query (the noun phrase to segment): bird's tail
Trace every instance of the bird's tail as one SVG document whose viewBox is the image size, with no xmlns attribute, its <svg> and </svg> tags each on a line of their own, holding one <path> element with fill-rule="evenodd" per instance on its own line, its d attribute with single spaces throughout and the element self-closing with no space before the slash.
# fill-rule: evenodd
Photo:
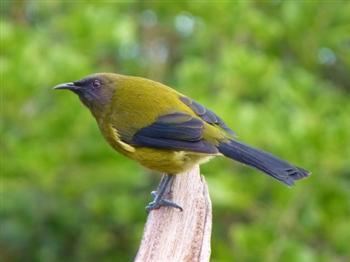
<svg viewBox="0 0 350 262">
<path fill-rule="evenodd" d="M 278 158 L 274 156 L 269 153 L 259 150 L 238 141 L 231 140 L 229 141 L 220 143 L 218 147 L 219 151 L 225 156 L 260 170 L 278 180 L 288 185 L 294 185 L 294 180 L 298 180 L 308 176 L 310 172 L 298 167 L 292 165 L 285 161 Z"/>
</svg>

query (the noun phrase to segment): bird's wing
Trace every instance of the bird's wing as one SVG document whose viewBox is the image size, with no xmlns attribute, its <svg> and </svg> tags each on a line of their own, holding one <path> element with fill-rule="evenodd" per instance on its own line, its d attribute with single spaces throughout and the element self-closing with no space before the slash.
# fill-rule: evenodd
<svg viewBox="0 0 350 262">
<path fill-rule="evenodd" d="M 218 116 L 213 112 L 195 101 L 189 98 L 184 96 L 180 96 L 180 100 L 189 107 L 202 119 L 209 124 L 218 126 L 221 128 L 230 135 L 234 137 L 236 136 L 235 132 L 228 127 L 219 116 Z"/>
<path fill-rule="evenodd" d="M 132 138 L 131 144 L 135 146 L 140 146 L 173 150 L 180 150 L 212 154 L 218 153 L 217 148 L 206 141 L 202 139 L 203 133 L 204 122 L 197 118 L 191 116 L 185 113 L 177 112 L 161 116 L 152 124 L 139 130 Z"/>
</svg>

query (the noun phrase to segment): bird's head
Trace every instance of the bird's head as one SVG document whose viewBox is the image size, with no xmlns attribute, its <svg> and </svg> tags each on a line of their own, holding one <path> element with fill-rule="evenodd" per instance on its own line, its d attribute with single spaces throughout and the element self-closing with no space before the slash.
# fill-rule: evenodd
<svg viewBox="0 0 350 262">
<path fill-rule="evenodd" d="M 91 110 L 94 115 L 97 114 L 104 109 L 106 105 L 108 105 L 113 96 L 114 92 L 116 88 L 119 75 L 111 73 L 99 73 L 87 76 L 77 81 L 60 84 L 54 87 L 55 90 L 62 90 L 66 89 L 71 91 L 78 95 L 81 101 Z"/>
</svg>

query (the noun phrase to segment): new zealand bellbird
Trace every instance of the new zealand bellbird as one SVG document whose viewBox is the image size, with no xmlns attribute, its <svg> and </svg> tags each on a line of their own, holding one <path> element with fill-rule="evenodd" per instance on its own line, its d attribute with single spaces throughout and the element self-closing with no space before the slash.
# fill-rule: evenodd
<svg viewBox="0 0 350 262">
<path fill-rule="evenodd" d="M 155 199 L 147 206 L 147 210 L 157 209 L 161 206 L 170 206 L 182 209 L 178 205 L 163 197 L 165 191 L 175 174 L 186 171 L 196 164 L 202 163 L 215 156 L 224 156 L 255 168 L 288 185 L 292 185 L 294 181 L 308 176 L 310 172 L 295 166 L 268 153 L 252 147 L 236 140 L 234 132 L 214 113 L 195 101 L 169 87 L 157 82 L 144 78 L 108 73 L 97 73 L 77 81 L 56 85 L 54 89 L 67 89 L 77 94 L 84 105 L 89 108 L 96 120 L 103 136 L 114 149 L 150 169 L 167 174 L 161 181 L 158 191 L 154 195 Z"/>
</svg>

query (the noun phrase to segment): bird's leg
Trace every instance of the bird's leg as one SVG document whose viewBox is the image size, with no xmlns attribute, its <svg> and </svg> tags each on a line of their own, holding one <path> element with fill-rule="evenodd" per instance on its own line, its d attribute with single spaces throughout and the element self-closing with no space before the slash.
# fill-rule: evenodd
<svg viewBox="0 0 350 262">
<path fill-rule="evenodd" d="M 173 175 L 164 175 L 161 180 L 158 186 L 157 191 L 152 191 L 151 194 L 154 198 L 154 200 L 147 205 L 146 209 L 148 212 L 154 209 L 158 209 L 162 206 L 172 207 L 177 208 L 182 211 L 183 210 L 180 206 L 173 202 L 169 200 L 164 198 L 164 195 L 169 187 L 171 187 L 174 177 Z"/>
</svg>

